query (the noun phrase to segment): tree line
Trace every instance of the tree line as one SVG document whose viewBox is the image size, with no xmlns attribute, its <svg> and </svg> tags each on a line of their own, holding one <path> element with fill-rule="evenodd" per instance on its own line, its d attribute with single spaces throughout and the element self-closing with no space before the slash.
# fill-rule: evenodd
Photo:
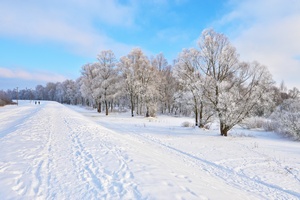
<svg viewBox="0 0 300 200">
<path fill-rule="evenodd" d="M 213 120 L 218 119 L 221 135 L 225 136 L 232 127 L 240 123 L 246 118 L 252 116 L 260 116 L 267 117 L 276 112 L 279 105 L 283 105 L 284 101 L 290 99 L 298 99 L 300 93 L 298 89 L 287 90 L 283 83 L 277 88 L 267 67 L 255 61 L 249 62 L 241 61 L 236 50 L 225 35 L 215 32 L 212 28 L 203 31 L 198 41 L 198 48 L 183 49 L 173 63 L 169 64 L 163 53 L 148 58 L 140 48 L 136 48 L 118 60 L 112 50 L 106 50 L 99 53 L 97 57 L 97 62 L 85 64 L 82 68 L 80 77 L 76 81 L 71 80 L 55 83 L 49 82 L 45 86 L 39 85 L 33 90 L 26 89 L 18 91 L 19 99 L 27 99 L 50 100 L 68 104 L 78 104 L 91 106 L 97 108 L 98 112 L 103 112 L 107 115 L 115 109 L 124 110 L 129 108 L 132 117 L 136 115 L 154 116 L 158 113 L 177 115 L 195 116 L 195 126 L 204 127 Z M 6 95 L 12 98 L 16 98 L 16 91 L 7 90 Z"/>
</svg>

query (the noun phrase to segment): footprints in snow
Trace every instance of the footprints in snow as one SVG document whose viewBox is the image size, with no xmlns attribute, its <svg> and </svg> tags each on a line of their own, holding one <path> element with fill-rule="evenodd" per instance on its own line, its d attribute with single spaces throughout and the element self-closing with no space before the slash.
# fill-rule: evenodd
<svg viewBox="0 0 300 200">
<path fill-rule="evenodd" d="M 128 166 L 128 156 L 123 152 L 105 136 L 106 137 L 95 137 L 93 133 L 99 133 L 99 129 L 92 127 L 87 127 L 84 125 L 78 125 L 72 130 L 72 124 L 65 119 L 65 123 L 69 126 L 72 131 L 70 134 L 72 143 L 73 161 L 74 165 L 77 170 L 77 173 L 82 181 L 87 182 L 86 187 L 94 197 L 117 198 L 124 198 L 128 197 L 132 199 L 132 195 L 140 197 L 140 194 L 133 180 L 134 177 Z"/>
</svg>

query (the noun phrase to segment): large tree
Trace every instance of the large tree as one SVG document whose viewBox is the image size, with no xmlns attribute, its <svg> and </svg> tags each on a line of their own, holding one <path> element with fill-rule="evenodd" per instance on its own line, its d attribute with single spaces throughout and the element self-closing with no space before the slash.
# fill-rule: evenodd
<svg viewBox="0 0 300 200">
<path fill-rule="evenodd" d="M 235 125 L 241 122 L 246 117 L 250 115 L 258 104 L 268 98 L 268 94 L 273 83 L 272 77 L 266 67 L 256 62 L 251 63 L 239 62 L 236 50 L 230 43 L 227 37 L 222 34 L 216 33 L 213 29 L 208 29 L 203 32 L 198 44 L 200 48 L 201 58 L 198 64 L 200 72 L 205 76 L 205 81 L 203 95 L 209 100 L 218 116 L 219 120 L 221 135 L 226 136 L 229 130 Z"/>
</svg>

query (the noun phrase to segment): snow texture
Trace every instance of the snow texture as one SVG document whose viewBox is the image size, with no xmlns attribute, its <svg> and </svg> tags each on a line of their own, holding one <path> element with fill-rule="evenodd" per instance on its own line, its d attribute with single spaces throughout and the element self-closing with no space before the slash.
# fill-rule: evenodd
<svg viewBox="0 0 300 200">
<path fill-rule="evenodd" d="M 129 113 L 116 113 L 106 116 L 95 111 L 73 106 L 65 106 L 58 103 L 42 101 L 40 105 L 36 105 L 27 101 L 21 101 L 19 106 L 13 105 L 0 108 L 0 199 L 300 199 L 300 147 L 299 142 L 288 140 L 273 133 L 258 131 L 252 131 L 234 128 L 226 138 L 219 136 L 218 127 L 213 126 L 209 131 L 191 127 L 181 127 L 182 123 L 186 121 L 194 122 L 192 118 L 185 118 L 166 116 L 158 116 L 157 118 L 131 117 Z"/>
</svg>

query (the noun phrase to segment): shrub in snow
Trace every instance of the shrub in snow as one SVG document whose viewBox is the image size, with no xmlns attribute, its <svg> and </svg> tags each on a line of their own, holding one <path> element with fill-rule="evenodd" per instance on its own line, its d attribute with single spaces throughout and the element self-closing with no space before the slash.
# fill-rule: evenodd
<svg viewBox="0 0 300 200">
<path fill-rule="evenodd" d="M 1 90 L 0 91 L 0 106 L 4 106 L 8 104 L 11 104 L 12 102 L 10 98 L 8 97 L 7 93 Z"/>
<path fill-rule="evenodd" d="M 182 127 L 194 127 L 194 124 L 186 121 L 182 123 Z"/>
<path fill-rule="evenodd" d="M 268 118 L 258 117 L 249 117 L 251 118 L 247 118 L 240 123 L 239 125 L 243 128 L 248 129 L 264 129 L 266 131 L 273 131 L 277 130 L 278 126 L 278 123 L 273 120 L 267 119 Z"/>
<path fill-rule="evenodd" d="M 272 120 L 268 119 L 266 119 L 263 124 L 263 129 L 266 131 L 276 131 L 278 127 L 278 123 Z"/>
<path fill-rule="evenodd" d="M 240 123 L 240 126 L 246 129 L 253 129 L 260 128 L 264 128 L 265 124 L 268 120 L 264 118 L 260 117 L 249 117 L 251 118 L 247 118 L 242 121 L 242 123 Z"/>
<path fill-rule="evenodd" d="M 5 103 L 1 98 L 0 101 L 0 106 L 2 106 L 6 105 L 6 101 Z"/>
<path fill-rule="evenodd" d="M 238 133 L 235 133 L 231 136 L 236 137 L 252 137 L 254 136 L 248 133 L 240 132 L 236 132 Z"/>
<path fill-rule="evenodd" d="M 296 99 L 287 99 L 278 107 L 272 115 L 271 117 L 273 120 L 277 125 L 276 130 L 277 132 L 289 135 L 299 139 L 300 137 L 300 101 Z"/>
<path fill-rule="evenodd" d="M 203 128 L 209 130 L 212 124 L 213 123 L 209 123 L 205 124 Z"/>
</svg>

